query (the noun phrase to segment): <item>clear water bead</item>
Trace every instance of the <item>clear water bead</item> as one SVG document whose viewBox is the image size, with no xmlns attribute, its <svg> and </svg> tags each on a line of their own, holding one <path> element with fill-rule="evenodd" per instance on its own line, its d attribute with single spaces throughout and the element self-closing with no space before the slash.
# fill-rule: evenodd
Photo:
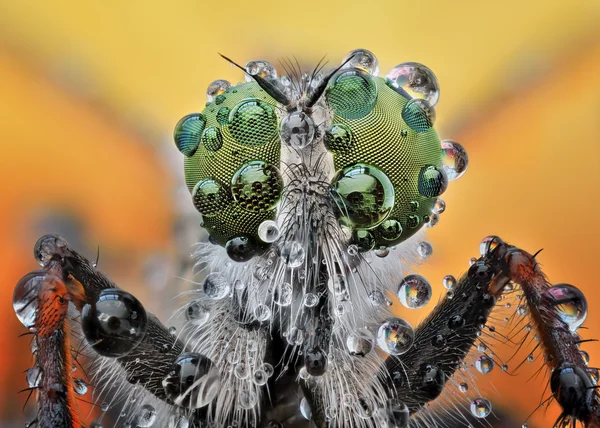
<svg viewBox="0 0 600 428">
<path fill-rule="evenodd" d="M 74 378 L 73 380 L 74 386 L 74 392 L 78 395 L 84 395 L 88 392 L 88 387 L 84 380 L 78 378 Z"/>
<path fill-rule="evenodd" d="M 253 375 L 253 381 L 257 386 L 261 386 L 266 384 L 269 378 L 264 370 L 256 370 Z"/>
<path fill-rule="evenodd" d="M 208 358 L 203 355 L 192 352 L 185 352 L 177 357 L 168 375 L 163 379 L 162 384 L 166 395 L 175 405 L 189 409 L 197 409 L 205 406 L 211 402 L 216 396 L 221 386 L 219 371 L 215 364 Z"/>
<path fill-rule="evenodd" d="M 198 301 L 193 301 L 186 307 L 185 317 L 191 324 L 199 326 L 205 324 L 208 320 L 210 316 L 210 312 L 208 308 L 204 305 Z"/>
<path fill-rule="evenodd" d="M 312 293 L 307 293 L 304 297 L 303 301 L 305 306 L 310 308 L 315 307 L 318 303 L 319 299 L 317 295 Z"/>
<path fill-rule="evenodd" d="M 373 53 L 368 50 L 364 49 L 355 49 L 347 54 L 342 61 L 342 63 L 348 61 L 343 68 L 357 68 L 362 70 L 374 76 L 379 76 L 379 63 L 377 59 Z M 353 59 L 347 60 L 352 57 Z"/>
<path fill-rule="evenodd" d="M 494 361 L 489 356 L 485 355 L 482 355 L 477 359 L 475 364 L 478 371 L 483 374 L 487 374 L 491 372 L 493 370 L 494 366 Z"/>
<path fill-rule="evenodd" d="M 275 287 L 273 294 L 273 299 L 274 303 L 280 306 L 288 306 L 291 304 L 293 297 L 293 291 L 292 286 L 288 283 L 284 283 Z"/>
<path fill-rule="evenodd" d="M 412 274 L 405 277 L 400 284 L 398 290 L 398 297 L 401 303 L 406 307 L 412 309 L 419 309 L 426 305 L 430 300 L 432 296 L 432 288 L 428 281 L 420 275 Z"/>
<path fill-rule="evenodd" d="M 312 414 L 310 406 L 306 398 L 301 399 L 300 407 L 300 411 L 302 415 L 306 420 L 310 420 L 311 418 L 311 414 Z"/>
<path fill-rule="evenodd" d="M 292 346 L 300 345 L 303 343 L 304 339 L 304 331 L 296 327 L 292 327 L 288 333 L 287 336 L 287 342 Z"/>
<path fill-rule="evenodd" d="M 433 248 L 431 244 L 427 241 L 423 241 L 418 244 L 417 249 L 418 254 L 422 257 L 421 258 L 425 260 L 431 256 L 433 252 Z"/>
<path fill-rule="evenodd" d="M 280 123 L 280 136 L 283 142 L 288 145 L 297 149 L 301 149 L 310 145 L 313 140 L 315 133 L 315 125 L 311 117 L 302 111 L 295 111 L 285 116 Z"/>
<path fill-rule="evenodd" d="M 223 93 L 231 87 L 231 83 L 225 80 L 216 80 L 209 84 L 206 95 L 208 102 L 212 102 L 217 96 Z"/>
<path fill-rule="evenodd" d="M 373 418 L 378 428 L 404 428 L 408 427 L 410 413 L 408 408 L 405 403 L 398 399 L 390 399 L 381 407 L 374 411 Z"/>
<path fill-rule="evenodd" d="M 254 407 L 257 403 L 257 398 L 256 394 L 252 391 L 246 390 L 244 390 L 239 393 L 238 398 L 238 403 L 242 409 L 250 409 Z"/>
<path fill-rule="evenodd" d="M 500 245 L 504 243 L 502 239 L 495 235 L 491 235 L 484 238 L 480 244 L 480 255 L 483 257 L 490 254 Z"/>
<path fill-rule="evenodd" d="M 37 312 L 39 300 L 39 294 L 41 289 L 45 283 L 60 282 L 60 278 L 52 273 L 43 271 L 35 271 L 27 274 L 19 280 L 14 290 L 13 297 L 13 308 L 18 319 L 27 328 L 31 328 L 35 326 Z"/>
<path fill-rule="evenodd" d="M 437 198 L 433 205 L 432 212 L 435 214 L 441 214 L 445 211 L 446 207 L 446 204 L 444 200 L 440 198 Z"/>
<path fill-rule="evenodd" d="M 61 254 L 68 246 L 67 242 L 61 237 L 55 234 L 47 234 L 38 239 L 34 247 L 34 257 L 36 261 L 40 266 L 44 267 L 55 254 Z"/>
<path fill-rule="evenodd" d="M 440 93 L 437 79 L 433 72 L 427 67 L 419 63 L 413 62 L 406 62 L 396 66 L 387 74 L 386 79 L 387 84 L 410 98 L 426 99 L 433 107 L 438 103 Z"/>
<path fill-rule="evenodd" d="M 450 140 L 441 140 L 442 156 L 442 160 L 443 166 L 450 181 L 455 180 L 463 176 L 468 167 L 468 156 L 466 150 L 457 142 Z"/>
<path fill-rule="evenodd" d="M 222 275 L 218 273 L 211 273 L 207 275 L 204 281 L 203 286 L 204 293 L 211 299 L 215 300 L 219 300 L 225 298 L 230 292 L 231 287 L 228 280 Z"/>
<path fill-rule="evenodd" d="M 399 318 L 392 318 L 381 325 L 378 330 L 377 337 L 377 343 L 380 348 L 391 355 L 400 355 L 405 353 L 412 347 L 414 340 L 414 331 L 410 324 L 406 320 Z"/>
<path fill-rule="evenodd" d="M 261 322 L 267 321 L 271 316 L 271 309 L 267 306 L 263 304 L 259 304 L 255 309 L 254 314 L 257 320 Z"/>
<path fill-rule="evenodd" d="M 269 363 L 264 363 L 260 366 L 260 370 L 264 371 L 269 378 L 273 376 L 274 372 L 274 370 L 273 366 Z"/>
<path fill-rule="evenodd" d="M 141 409 L 137 422 L 137 427 L 147 428 L 153 426 L 157 418 L 157 414 L 156 410 L 152 405 L 148 404 L 144 404 Z"/>
<path fill-rule="evenodd" d="M 275 242 L 279 238 L 280 234 L 280 230 L 275 221 L 270 220 L 266 220 L 261 223 L 258 228 L 258 235 L 260 239 L 264 242 L 269 243 Z"/>
<path fill-rule="evenodd" d="M 279 251 L 281 259 L 291 268 L 295 268 L 300 266 L 304 263 L 305 257 L 305 251 L 303 247 L 299 242 L 295 241 L 289 241 L 291 242 L 286 242 L 281 246 L 279 247 Z"/>
<path fill-rule="evenodd" d="M 251 76 L 259 76 L 266 79 L 277 79 L 277 72 L 274 66 L 270 63 L 266 61 L 262 60 L 254 60 L 256 61 L 251 61 L 246 64 L 245 69 L 247 74 L 245 77 L 246 82 L 251 82 L 255 80 Z"/>
<path fill-rule="evenodd" d="M 556 314 L 568 327 L 574 333 L 583 323 L 587 317 L 588 309 L 587 301 L 584 294 L 575 286 L 561 283 L 548 288 L 545 292 L 545 297 L 554 308 Z"/>
<path fill-rule="evenodd" d="M 467 383 L 465 382 L 463 382 L 459 384 L 459 388 L 460 392 L 464 393 L 468 392 L 469 387 Z"/>
<path fill-rule="evenodd" d="M 472 415 L 478 418 L 484 418 L 488 416 L 491 412 L 492 408 L 490 401 L 484 398 L 476 398 L 471 402 L 470 409 Z"/>
<path fill-rule="evenodd" d="M 450 275 L 446 275 L 443 279 L 443 285 L 446 289 L 451 290 L 456 286 L 457 282 L 456 278 L 454 276 Z"/>
<path fill-rule="evenodd" d="M 42 371 L 41 370 L 38 366 L 35 366 L 29 369 L 28 369 L 26 373 L 26 377 L 27 383 L 30 388 L 34 388 L 38 387 L 41 380 L 42 375 Z"/>
<path fill-rule="evenodd" d="M 350 355 L 355 356 L 364 356 L 370 353 L 374 346 L 373 341 L 372 335 L 366 332 L 361 331 L 356 333 L 355 333 L 348 336 L 346 342 L 346 346 Z"/>
</svg>

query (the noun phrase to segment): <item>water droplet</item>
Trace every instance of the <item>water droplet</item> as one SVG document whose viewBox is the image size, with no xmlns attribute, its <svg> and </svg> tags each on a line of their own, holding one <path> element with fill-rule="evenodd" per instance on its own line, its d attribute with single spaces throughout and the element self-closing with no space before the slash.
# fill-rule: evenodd
<svg viewBox="0 0 600 428">
<path fill-rule="evenodd" d="M 335 115 L 350 120 L 362 118 L 371 112 L 377 100 L 377 87 L 375 81 L 371 75 L 359 69 L 342 69 L 333 77 L 329 81 L 325 94 L 326 102 L 333 111 Z"/>
<path fill-rule="evenodd" d="M 459 384 L 459 388 L 460 392 L 465 393 L 468 391 L 469 387 L 467 383 L 465 382 L 463 382 Z"/>
<path fill-rule="evenodd" d="M 269 220 L 265 220 L 259 225 L 258 230 L 258 235 L 260 239 L 264 242 L 269 243 L 275 242 L 279 238 L 280 234 L 280 230 L 275 221 Z"/>
<path fill-rule="evenodd" d="M 13 308 L 17 317 L 26 328 L 33 328 L 35 325 L 41 288 L 46 288 L 45 283 L 50 287 L 52 283 L 62 283 L 59 277 L 49 272 L 41 271 L 35 271 L 27 274 L 19 280 L 14 290 L 13 297 Z"/>
<path fill-rule="evenodd" d="M 295 111 L 283 117 L 280 123 L 280 136 L 283 142 L 288 145 L 297 149 L 302 149 L 310 145 L 313 140 L 315 133 L 315 126 L 311 117 L 302 111 Z"/>
<path fill-rule="evenodd" d="M 272 365 L 268 363 L 264 363 L 260 366 L 260 370 L 264 371 L 269 378 L 273 376 L 274 372 L 274 369 Z"/>
<path fill-rule="evenodd" d="M 218 273 L 209 273 L 206 277 L 203 283 L 203 290 L 206 295 L 211 299 L 215 300 L 219 300 L 224 298 L 229 295 L 231 287 L 228 280 L 222 275 Z"/>
<path fill-rule="evenodd" d="M 305 251 L 303 247 L 299 242 L 295 241 L 286 242 L 278 248 L 281 259 L 291 268 L 295 268 L 300 266 L 304 263 L 305 257 Z"/>
<path fill-rule="evenodd" d="M 199 326 L 205 324 L 208 320 L 210 316 L 210 312 L 208 308 L 204 305 L 198 301 L 193 301 L 186 307 L 185 317 L 191 324 Z"/>
<path fill-rule="evenodd" d="M 339 302 L 344 302 L 348 300 L 350 296 L 349 297 L 349 292 L 345 275 L 340 274 L 336 274 L 328 280 L 328 285 L 329 289 L 334 295 Z"/>
<path fill-rule="evenodd" d="M 253 375 L 253 381 L 255 385 L 261 386 L 266 384 L 268 380 L 268 377 L 265 371 L 261 370 L 256 370 Z"/>
<path fill-rule="evenodd" d="M 263 304 L 259 304 L 255 309 L 254 314 L 257 320 L 261 322 L 267 321 L 271 316 L 271 311 L 269 307 Z"/>
<path fill-rule="evenodd" d="M 218 367 L 213 364 L 211 360 L 201 354 L 190 352 L 183 352 L 175 361 L 169 373 L 162 382 L 165 393 L 173 402 L 176 405 L 184 408 L 195 409 L 205 406 L 213 400 L 217 395 L 221 385 Z"/>
<path fill-rule="evenodd" d="M 400 355 L 408 351 L 412 347 L 414 340 L 414 333 L 413 329 L 408 322 L 400 318 L 393 318 L 380 325 L 377 335 L 377 343 L 380 348 L 391 355 Z"/>
<path fill-rule="evenodd" d="M 56 234 L 47 234 L 38 239 L 34 247 L 34 257 L 37 263 L 42 267 L 46 266 L 54 255 L 60 255 L 64 253 L 64 251 L 68 249 L 68 244 L 63 238 Z"/>
<path fill-rule="evenodd" d="M 395 241 L 400 239 L 403 231 L 401 224 L 398 220 L 394 219 L 387 219 L 378 226 L 377 230 L 383 239 L 387 241 Z"/>
<path fill-rule="evenodd" d="M 379 63 L 377 59 L 373 53 L 368 50 L 364 49 L 355 49 L 350 52 L 346 55 L 342 61 L 342 63 L 346 63 L 342 68 L 357 68 L 374 76 L 379 76 Z"/>
<path fill-rule="evenodd" d="M 26 377 L 27 383 L 30 388 L 35 388 L 39 386 L 42 376 L 42 372 L 40 368 L 36 366 L 32 367 L 33 368 L 28 369 L 26 373 Z"/>
<path fill-rule="evenodd" d="M 544 297 L 554 308 L 556 314 L 568 327 L 574 333 L 583 323 L 587 316 L 588 308 L 587 301 L 584 294 L 577 287 L 567 284 L 557 284 L 545 290 Z"/>
<path fill-rule="evenodd" d="M 307 293 L 304 297 L 304 305 L 307 307 L 311 308 L 317 305 L 319 300 L 318 296 L 315 294 L 311 293 Z"/>
<path fill-rule="evenodd" d="M 190 157 L 194 155 L 200 143 L 203 131 L 206 124 L 206 120 L 202 114 L 198 113 L 185 115 L 177 124 L 174 131 L 174 141 L 179 151 L 187 157 Z"/>
<path fill-rule="evenodd" d="M 440 198 L 436 198 L 436 199 L 433 206 L 432 211 L 435 214 L 441 214 L 445 211 L 446 207 L 446 204 L 444 200 Z"/>
<path fill-rule="evenodd" d="M 246 363 L 240 362 L 234 368 L 234 373 L 235 377 L 242 380 L 248 378 L 250 374 L 250 372 L 249 368 Z"/>
<path fill-rule="evenodd" d="M 245 77 L 246 82 L 251 82 L 255 80 L 251 76 L 259 76 L 265 79 L 277 79 L 277 72 L 274 66 L 268 62 L 263 60 L 254 60 L 247 63 L 245 67 L 247 75 Z"/>
<path fill-rule="evenodd" d="M 491 412 L 492 408 L 490 401 L 484 398 L 475 398 L 471 403 L 470 410 L 473 415 L 478 418 L 484 418 L 488 416 Z"/>
<path fill-rule="evenodd" d="M 354 143 L 352 131 L 347 125 L 341 124 L 332 124 L 331 127 L 326 130 L 323 139 L 324 144 L 327 150 L 336 153 L 344 153 L 350 151 L 353 147 Z"/>
<path fill-rule="evenodd" d="M 494 363 L 492 359 L 488 356 L 486 355 L 482 355 L 477 359 L 475 364 L 478 371 L 483 374 L 487 374 L 492 371 L 494 367 Z"/>
<path fill-rule="evenodd" d="M 293 291 L 292 286 L 288 283 L 284 283 L 275 287 L 273 294 L 273 300 L 277 305 L 284 306 L 288 306 L 291 304 L 293 297 Z"/>
<path fill-rule="evenodd" d="M 176 327 L 172 326 L 168 328 L 168 331 L 170 335 L 175 336 L 177 332 L 177 331 Z"/>
<path fill-rule="evenodd" d="M 493 235 L 485 237 L 480 244 L 480 255 L 483 257 L 490 255 L 502 244 L 505 244 L 499 237 Z"/>
<path fill-rule="evenodd" d="M 386 220 L 394 205 L 394 189 L 389 177 L 376 167 L 360 163 L 345 168 L 337 173 L 332 182 L 332 193 L 339 210 L 340 219 L 349 226 L 359 228 L 372 228 Z"/>
<path fill-rule="evenodd" d="M 421 64 L 414 62 L 405 62 L 394 67 L 386 76 L 386 83 L 407 98 L 415 98 L 427 100 L 432 106 L 436 105 L 439 99 L 439 87 L 436 76 L 429 68 Z"/>
<path fill-rule="evenodd" d="M 142 406 L 140 414 L 137 423 L 137 427 L 141 427 L 146 428 L 152 426 L 156 420 L 157 416 L 157 413 L 155 408 L 149 404 L 146 404 Z"/>
<path fill-rule="evenodd" d="M 398 290 L 398 297 L 401 303 L 406 307 L 412 309 L 419 309 L 426 305 L 430 300 L 432 296 L 432 290 L 428 281 L 420 275 L 413 274 L 405 277 L 400 284 Z"/>
<path fill-rule="evenodd" d="M 376 249 L 374 252 L 376 256 L 380 258 L 384 258 L 388 256 L 390 252 L 390 250 L 386 247 L 383 247 Z"/>
<path fill-rule="evenodd" d="M 468 156 L 466 151 L 459 143 L 449 140 L 444 140 L 441 142 L 442 154 L 442 159 L 443 167 L 450 181 L 455 180 L 463 176 L 468 167 Z"/>
<path fill-rule="evenodd" d="M 230 204 L 230 197 L 227 189 L 216 181 L 212 179 L 201 179 L 194 187 L 192 191 L 192 199 L 194 206 L 202 215 L 204 217 L 210 218 L 215 216 Z"/>
<path fill-rule="evenodd" d="M 374 412 L 373 418 L 378 428 L 404 428 L 408 427 L 410 413 L 408 408 L 405 403 L 398 399 L 390 399 L 381 407 Z"/>
<path fill-rule="evenodd" d="M 87 385 L 83 380 L 78 378 L 74 378 L 73 380 L 74 386 L 74 392 L 78 395 L 84 395 L 86 394 L 88 390 L 88 386 Z"/>
<path fill-rule="evenodd" d="M 278 141 L 278 119 L 273 107 L 269 104 L 255 99 L 244 99 L 231 110 L 229 117 L 229 130 L 231 135 L 240 144 L 251 147 L 255 147 Z"/>
<path fill-rule="evenodd" d="M 352 256 L 356 256 L 358 254 L 359 250 L 358 251 L 358 246 L 354 244 L 352 244 L 348 246 L 347 251 L 348 255 Z"/>
<path fill-rule="evenodd" d="M 303 344 L 304 338 L 304 331 L 296 327 L 292 327 L 288 333 L 287 337 L 287 341 L 290 345 L 294 346 Z"/>
<path fill-rule="evenodd" d="M 264 213 L 273 210 L 276 206 L 280 199 L 283 188 L 283 181 L 278 171 L 275 167 L 264 162 L 256 160 L 245 163 L 234 175 L 232 179 L 232 195 L 241 208 L 253 212 L 259 212 Z"/>
<path fill-rule="evenodd" d="M 450 275 L 446 275 L 443 279 L 443 285 L 446 289 L 451 290 L 456 286 L 457 282 L 456 278 L 454 276 Z"/>
<path fill-rule="evenodd" d="M 119 289 L 105 289 L 100 292 L 97 300 L 93 303 L 84 305 L 81 313 L 82 329 L 87 340 L 92 348 L 101 355 L 108 357 L 120 357 L 126 355 L 139 345 L 145 336 L 147 327 L 147 314 L 141 303 L 131 294 Z"/>
<path fill-rule="evenodd" d="M 207 101 L 210 102 L 214 100 L 217 96 L 223 93 L 231 87 L 231 83 L 225 80 L 216 80 L 208 85 L 206 96 L 207 94 Z"/>
<path fill-rule="evenodd" d="M 440 195 L 447 189 L 448 181 L 446 174 L 443 170 L 435 166 L 430 165 L 422 168 L 419 173 L 418 180 L 418 189 L 420 194 L 426 197 L 435 197 Z"/>
<path fill-rule="evenodd" d="M 238 395 L 238 403 L 242 409 L 249 409 L 253 408 L 256 404 L 257 402 L 257 398 L 256 394 L 252 391 L 246 390 L 242 390 Z"/>
<path fill-rule="evenodd" d="M 427 241 L 423 241 L 419 243 L 417 247 L 417 251 L 419 254 L 424 260 L 430 257 L 433 252 L 433 248 L 431 244 Z"/>
<path fill-rule="evenodd" d="M 374 346 L 373 341 L 371 334 L 364 331 L 360 331 L 355 333 L 348 336 L 346 342 L 346 346 L 350 355 L 355 356 L 360 356 L 362 357 L 370 353 Z"/>
<path fill-rule="evenodd" d="M 473 266 L 476 262 L 477 264 L 477 259 L 474 257 L 473 257 L 469 259 L 469 266 Z"/>
<path fill-rule="evenodd" d="M 311 409 L 309 404 L 306 398 L 302 398 L 300 405 L 300 411 L 302 415 L 306 420 L 310 420 L 311 418 Z"/>
</svg>

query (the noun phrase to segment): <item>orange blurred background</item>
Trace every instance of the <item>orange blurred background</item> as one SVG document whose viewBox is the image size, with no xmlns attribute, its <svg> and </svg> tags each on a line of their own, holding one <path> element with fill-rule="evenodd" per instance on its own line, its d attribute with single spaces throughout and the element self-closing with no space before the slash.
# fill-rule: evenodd
<svg viewBox="0 0 600 428">
<path fill-rule="evenodd" d="M 33 243 L 44 233 L 59 232 L 91 259 L 100 247 L 100 267 L 123 287 L 134 291 L 147 308 L 167 319 L 170 309 L 161 303 L 176 295 L 159 280 L 176 277 L 174 262 L 190 252 L 189 244 L 201 233 L 193 229 L 190 242 L 185 242 L 179 222 L 190 215 L 191 203 L 180 193 L 181 159 L 171 140 L 172 127 L 183 114 L 203 109 L 206 88 L 213 79 L 244 80 L 240 73 L 218 57 L 219 51 L 243 63 L 251 59 L 267 59 L 277 66 L 280 58 L 296 55 L 302 64 L 314 65 L 325 53 L 334 65 L 350 50 L 362 46 L 378 55 L 382 75 L 399 62 L 418 61 L 434 70 L 442 87 L 436 126 L 441 137 L 458 140 L 469 152 L 470 170 L 443 195 L 449 208 L 428 235 L 435 253 L 419 270 L 431 280 L 437 294 L 442 294 L 441 278 L 448 273 L 464 273 L 482 238 L 493 233 L 532 252 L 545 248 L 538 258 L 552 282 L 570 282 L 586 292 L 590 309 L 584 338 L 600 338 L 600 306 L 595 265 L 600 246 L 600 226 L 594 217 L 600 208 L 600 27 L 600 2 L 593 0 L 529 2 L 510 0 L 499 3 L 475 1 L 400 2 L 396 1 L 332 3 L 311 0 L 295 3 L 276 1 L 247 2 L 235 1 L 210 4 L 190 1 L 97 3 L 69 1 L 44 2 L 28 1 L 2 2 L 0 17 L 0 270 L 0 426 L 23 422 L 27 416 L 20 410 L 25 398 L 16 393 L 27 386 L 23 372 L 31 365 L 28 340 L 16 336 L 24 331 L 10 305 L 14 285 L 23 274 L 36 268 L 32 255 Z M 522 367 L 517 378 L 495 371 L 494 383 L 499 393 L 489 399 L 521 421 L 537 407 L 546 384 L 527 380 L 537 367 Z M 549 427 L 557 415 L 556 405 L 537 412 L 528 426 Z M 586 344 L 592 366 L 600 364 L 600 344 Z M 412 312 L 406 316 L 415 324 L 427 314 Z M 158 276 L 154 289 L 146 285 Z"/>
</svg>

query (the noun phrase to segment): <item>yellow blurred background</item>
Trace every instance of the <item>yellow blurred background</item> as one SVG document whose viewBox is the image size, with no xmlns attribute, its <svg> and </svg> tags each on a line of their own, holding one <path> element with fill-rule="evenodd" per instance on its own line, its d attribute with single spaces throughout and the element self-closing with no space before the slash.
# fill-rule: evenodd
<svg viewBox="0 0 600 428">
<path fill-rule="evenodd" d="M 437 294 L 442 294 L 441 278 L 447 273 L 464 273 L 482 238 L 493 233 L 532 252 L 545 248 L 539 258 L 552 282 L 570 282 L 585 291 L 591 310 L 582 336 L 600 338 L 600 307 L 596 264 L 600 246 L 600 226 L 595 216 L 600 208 L 600 26 L 600 0 L 490 1 L 472 0 L 405 2 L 248 1 L 208 2 L 195 1 L 53 2 L 25 1 L 0 1 L 0 283 L 0 426 L 21 423 L 27 418 L 21 410 L 25 397 L 16 393 L 27 386 L 23 372 L 31 365 L 28 340 L 16 336 L 23 331 L 10 305 L 14 285 L 23 274 L 36 268 L 32 255 L 33 243 L 44 233 L 58 231 L 92 259 L 100 247 L 100 267 L 125 288 L 133 290 L 149 309 L 168 317 L 160 301 L 175 296 L 169 289 L 141 287 L 148 279 L 147 264 L 167 266 L 190 251 L 176 223 L 190 211 L 178 188 L 181 158 L 170 139 L 173 126 L 182 115 L 203 109 L 206 86 L 218 77 L 238 83 L 244 77 L 216 55 L 219 51 L 242 63 L 252 59 L 266 59 L 277 65 L 280 58 L 296 56 L 303 65 L 312 66 L 325 54 L 336 65 L 349 50 L 362 46 L 376 53 L 383 75 L 399 62 L 418 61 L 434 70 L 441 85 L 441 100 L 436 109 L 439 136 L 457 140 L 469 151 L 470 170 L 443 195 L 449 208 L 429 234 L 435 253 L 419 270 L 430 279 Z M 522 367 L 517 378 L 495 371 L 493 404 L 521 421 L 540 403 L 546 383 L 527 380 L 539 366 Z M 559 411 L 553 406 L 538 411 L 529 422 L 529 427 L 549 427 Z M 586 344 L 592 366 L 600 364 L 600 345 Z M 173 278 L 177 271 L 149 273 Z M 426 313 L 410 314 L 414 324 Z"/>
</svg>

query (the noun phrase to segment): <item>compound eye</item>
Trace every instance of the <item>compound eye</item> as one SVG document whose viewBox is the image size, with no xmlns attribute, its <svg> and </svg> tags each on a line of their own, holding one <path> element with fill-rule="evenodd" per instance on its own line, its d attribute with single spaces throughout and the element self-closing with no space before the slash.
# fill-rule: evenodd
<svg viewBox="0 0 600 428">
<path fill-rule="evenodd" d="M 334 110 L 335 114 L 345 119 L 359 119 L 365 116 L 372 111 L 377 99 L 377 88 L 372 76 L 358 69 L 350 70 L 342 69 L 338 75 L 332 78 L 325 94 L 327 102 L 331 109 Z"/>
</svg>

